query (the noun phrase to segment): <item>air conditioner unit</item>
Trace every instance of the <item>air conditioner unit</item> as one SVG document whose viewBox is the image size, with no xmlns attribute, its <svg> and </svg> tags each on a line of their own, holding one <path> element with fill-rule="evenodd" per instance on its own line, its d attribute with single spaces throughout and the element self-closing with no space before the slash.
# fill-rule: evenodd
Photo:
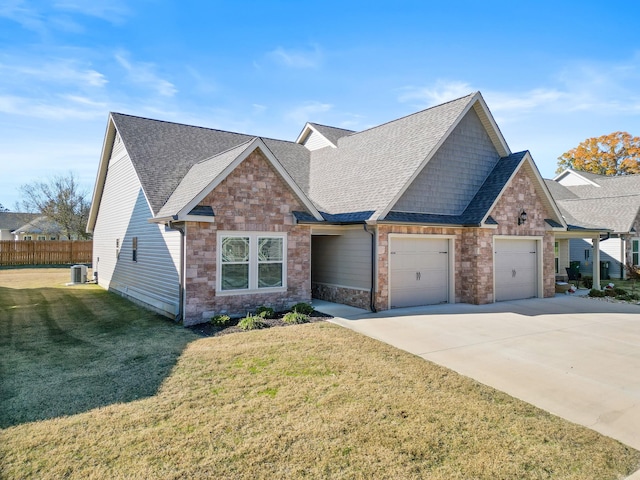
<svg viewBox="0 0 640 480">
<path fill-rule="evenodd" d="M 75 265 L 71 267 L 71 283 L 87 283 L 87 267 L 84 265 Z"/>
</svg>

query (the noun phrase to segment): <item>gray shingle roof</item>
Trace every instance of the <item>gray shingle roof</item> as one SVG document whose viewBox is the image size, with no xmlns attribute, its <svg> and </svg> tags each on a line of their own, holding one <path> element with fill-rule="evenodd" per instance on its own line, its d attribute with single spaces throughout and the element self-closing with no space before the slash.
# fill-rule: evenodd
<svg viewBox="0 0 640 480">
<path fill-rule="evenodd" d="M 347 136 L 355 132 L 351 130 L 328 126 L 310 122 L 308 123 L 315 128 L 328 140 L 332 143 L 337 146 L 340 138 Z"/>
<path fill-rule="evenodd" d="M 617 233 L 630 232 L 640 212 L 640 175 L 631 175 L 611 177 L 586 173 L 585 177 L 597 183 L 600 186 L 588 185 L 562 186 L 555 181 L 547 180 L 546 182 L 568 224 L 575 228 L 605 228 Z M 586 172 L 577 172 L 581 175 Z"/>
<path fill-rule="evenodd" d="M 27 223 L 19 226 L 14 229 L 15 232 L 24 233 L 32 233 L 37 234 L 42 233 L 53 234 L 53 233 L 57 234 L 61 232 L 61 228 L 59 224 L 51 220 L 44 216 L 38 216 Z"/>
<path fill-rule="evenodd" d="M 419 168 L 441 143 L 464 111 L 477 99 L 476 93 L 358 133 L 312 123 L 323 135 L 339 144 L 337 149 L 329 148 L 312 151 L 297 143 L 263 138 L 264 143 L 305 194 L 309 196 L 328 223 L 362 222 L 378 215 L 392 203 Z M 251 142 L 258 137 L 113 113 L 112 118 L 132 161 L 155 216 L 160 217 L 172 216 L 184 208 L 241 155 Z M 471 225 L 479 225 L 524 157 L 527 152 L 520 152 L 500 159 L 464 211 L 458 215 L 443 215 L 391 212 L 382 220 Z M 317 221 L 305 212 L 295 212 L 300 221 Z"/>
<path fill-rule="evenodd" d="M 248 141 L 253 137 L 246 135 L 137 117 L 112 112 L 112 118 L 128 152 L 154 214 L 160 210 L 192 166 L 197 163 Z"/>
<path fill-rule="evenodd" d="M 252 140 L 254 136 L 138 117 L 117 113 L 111 113 L 115 126 L 122 139 L 143 187 L 154 214 L 158 214 L 192 167 L 197 164 Z M 306 193 L 308 189 L 309 179 L 309 152 L 304 146 L 281 140 L 264 139 L 265 143 L 287 171 Z"/>
<path fill-rule="evenodd" d="M 338 149 L 328 148 L 313 151 L 311 157 L 311 182 L 309 194 L 319 210 L 333 214 L 373 210 L 379 213 L 387 207 L 445 135 L 474 97 L 473 94 L 370 129 L 340 138 Z"/>
<path fill-rule="evenodd" d="M 9 230 L 13 231 L 22 225 L 34 219 L 38 216 L 37 214 L 14 212 L 0 212 L 0 229 L 5 230 Z"/>
<path fill-rule="evenodd" d="M 431 214 L 398 212 L 392 211 L 385 217 L 384 221 L 397 221 L 414 223 L 434 223 L 438 224 L 475 226 L 480 225 L 513 174 L 521 163 L 527 152 L 523 151 L 501 158 L 462 214 L 454 215 Z"/>
</svg>

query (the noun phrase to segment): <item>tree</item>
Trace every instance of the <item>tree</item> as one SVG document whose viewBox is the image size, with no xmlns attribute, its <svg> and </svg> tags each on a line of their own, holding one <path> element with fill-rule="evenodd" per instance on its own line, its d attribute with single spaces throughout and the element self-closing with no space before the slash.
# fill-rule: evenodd
<svg viewBox="0 0 640 480">
<path fill-rule="evenodd" d="M 0 212 L 9 212 L 9 209 L 4 207 L 1 203 L 0 205 Z"/>
<path fill-rule="evenodd" d="M 20 190 L 24 198 L 21 205 L 24 210 L 41 214 L 59 225 L 63 234 L 70 238 L 87 238 L 91 237 L 86 233 L 86 226 L 90 207 L 87 193 L 80 190 L 74 174 L 70 173 L 65 176 L 57 176 L 48 181 L 38 181 L 20 186 Z"/>
<path fill-rule="evenodd" d="M 640 137 L 633 137 L 629 133 L 617 131 L 607 135 L 586 139 L 576 147 L 558 157 L 558 168 L 555 173 L 560 173 L 567 168 L 603 175 L 613 176 L 617 175 L 640 174 Z"/>
</svg>

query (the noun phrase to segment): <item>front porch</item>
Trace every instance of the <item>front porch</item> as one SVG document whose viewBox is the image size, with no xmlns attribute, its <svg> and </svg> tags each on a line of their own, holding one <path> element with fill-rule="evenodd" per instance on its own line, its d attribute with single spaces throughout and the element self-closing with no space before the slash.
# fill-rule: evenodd
<svg viewBox="0 0 640 480">
<path fill-rule="evenodd" d="M 600 230 L 570 230 L 564 231 L 559 231 L 555 232 L 555 243 L 556 281 L 562 281 L 571 283 L 567 270 L 571 267 L 569 239 L 587 239 L 591 240 L 593 246 L 592 265 L 593 289 L 601 289 L 600 276 L 601 276 L 600 267 L 600 243 L 603 232 Z"/>
</svg>

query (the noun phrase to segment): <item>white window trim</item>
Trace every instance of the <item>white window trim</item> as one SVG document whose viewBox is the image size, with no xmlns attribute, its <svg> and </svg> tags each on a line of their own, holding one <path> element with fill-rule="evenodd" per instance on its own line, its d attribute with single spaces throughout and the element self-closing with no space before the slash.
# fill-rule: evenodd
<svg viewBox="0 0 640 480">
<path fill-rule="evenodd" d="M 633 266 L 640 266 L 640 237 L 633 237 L 635 238 L 631 238 L 631 263 L 634 263 L 633 258 L 634 254 L 638 254 L 638 262 Z M 637 243 L 638 247 L 638 251 L 634 251 L 633 246 L 634 248 L 634 242 L 639 242 Z"/>
<path fill-rule="evenodd" d="M 285 292 L 287 289 L 287 233 L 273 232 L 217 231 L 216 248 L 216 296 L 223 296 L 276 293 Z M 234 237 L 238 238 L 249 237 L 249 288 L 237 290 L 222 290 L 222 239 L 226 237 Z M 282 286 L 270 288 L 258 288 L 258 238 L 279 238 L 283 240 L 283 257 Z"/>
</svg>

